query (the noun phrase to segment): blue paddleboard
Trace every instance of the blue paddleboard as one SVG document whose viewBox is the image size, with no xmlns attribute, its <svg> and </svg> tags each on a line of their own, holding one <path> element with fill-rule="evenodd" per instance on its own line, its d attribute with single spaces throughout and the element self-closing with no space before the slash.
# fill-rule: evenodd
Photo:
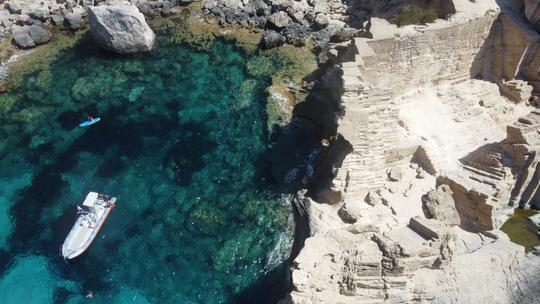
<svg viewBox="0 0 540 304">
<path fill-rule="evenodd" d="M 79 123 L 79 127 L 83 128 L 86 127 L 87 127 L 96 123 L 100 121 L 100 120 L 99 116 L 98 118 L 95 118 L 91 121 L 86 121 L 80 124 Z"/>
</svg>

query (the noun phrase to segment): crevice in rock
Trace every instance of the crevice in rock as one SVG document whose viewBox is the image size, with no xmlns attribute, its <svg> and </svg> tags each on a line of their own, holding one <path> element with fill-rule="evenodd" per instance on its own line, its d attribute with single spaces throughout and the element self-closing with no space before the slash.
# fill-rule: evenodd
<svg viewBox="0 0 540 304">
<path fill-rule="evenodd" d="M 294 239 L 289 259 L 289 263 L 292 263 L 296 257 L 297 257 L 304 245 L 305 240 L 309 237 L 311 233 L 309 223 L 309 200 L 305 199 L 303 193 L 299 192 L 293 199 L 291 203 L 292 207 L 295 224 Z"/>
</svg>

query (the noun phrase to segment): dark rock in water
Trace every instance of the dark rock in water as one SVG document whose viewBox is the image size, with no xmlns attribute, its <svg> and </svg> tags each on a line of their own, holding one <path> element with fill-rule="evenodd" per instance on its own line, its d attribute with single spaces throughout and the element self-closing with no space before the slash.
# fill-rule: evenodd
<svg viewBox="0 0 540 304">
<path fill-rule="evenodd" d="M 31 38 L 37 46 L 38 45 L 44 44 L 48 42 L 52 39 L 52 33 L 45 29 L 39 25 L 33 25 L 29 27 L 28 32 Z"/>
<path fill-rule="evenodd" d="M 112 6 L 100 6 L 88 7 L 88 18 L 91 32 L 97 43 L 104 49 L 122 54 L 129 53 L 148 51 L 152 49 L 155 39 L 155 35 L 146 22 L 143 14 L 133 5 L 116 5 Z"/>
<path fill-rule="evenodd" d="M 309 39 L 309 35 L 304 27 L 303 27 L 299 24 L 292 23 L 294 24 L 291 24 L 285 29 L 284 33 L 287 38 L 287 42 L 288 42 L 296 46 L 302 46 L 306 44 L 307 43 Z"/>
<path fill-rule="evenodd" d="M 35 46 L 36 45 L 29 33 L 27 27 L 16 27 L 13 31 L 13 40 L 17 46 L 21 47 L 22 48 L 30 48 Z"/>
<path fill-rule="evenodd" d="M 64 24 L 71 29 L 76 29 L 80 28 L 82 20 L 82 15 L 77 13 L 66 13 L 64 17 Z"/>
<path fill-rule="evenodd" d="M 268 19 L 268 23 L 269 27 L 279 29 L 281 29 L 288 25 L 291 21 L 291 19 L 286 12 L 282 11 L 278 11 L 270 16 Z"/>
<path fill-rule="evenodd" d="M 273 30 L 267 30 L 263 35 L 261 42 L 261 46 L 264 48 L 270 48 L 277 47 L 282 45 L 287 41 L 286 37 Z"/>
</svg>

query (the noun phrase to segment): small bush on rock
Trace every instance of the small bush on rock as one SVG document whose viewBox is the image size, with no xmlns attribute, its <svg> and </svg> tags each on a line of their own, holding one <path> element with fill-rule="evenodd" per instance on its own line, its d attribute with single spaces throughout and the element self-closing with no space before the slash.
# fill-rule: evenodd
<svg viewBox="0 0 540 304">
<path fill-rule="evenodd" d="M 399 26 L 403 26 L 413 24 L 423 24 L 430 23 L 434 21 L 438 18 L 438 12 L 434 9 L 425 9 L 420 7 L 416 5 L 406 5 L 399 10 L 390 20 L 391 22 L 396 24 Z"/>
</svg>

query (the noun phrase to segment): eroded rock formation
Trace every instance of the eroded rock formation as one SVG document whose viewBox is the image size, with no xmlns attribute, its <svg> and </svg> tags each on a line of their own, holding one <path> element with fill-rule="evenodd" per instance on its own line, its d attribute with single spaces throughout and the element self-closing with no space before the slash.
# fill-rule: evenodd
<svg viewBox="0 0 540 304">
<path fill-rule="evenodd" d="M 428 26 L 412 26 L 397 28 L 380 19 L 371 18 L 371 38 L 355 38 L 350 46 L 351 60 L 341 63 L 343 86 L 337 132 L 350 143 L 352 150 L 342 162 L 334 163 L 335 175 L 331 189 L 334 195 L 326 195 L 324 203 L 310 202 L 308 210 L 312 234 L 292 266 L 294 290 L 283 303 L 536 303 L 540 290 L 535 283 L 540 277 L 540 258 L 511 241 L 499 229 L 507 217 L 518 204 L 525 207 L 536 204 L 540 179 L 537 146 L 540 141 L 540 113 L 528 103 L 538 75 L 531 71 L 539 67 L 535 62 L 534 33 L 526 22 L 500 15 L 496 1 L 453 0 L 455 14 L 447 21 L 440 20 Z"/>
</svg>

